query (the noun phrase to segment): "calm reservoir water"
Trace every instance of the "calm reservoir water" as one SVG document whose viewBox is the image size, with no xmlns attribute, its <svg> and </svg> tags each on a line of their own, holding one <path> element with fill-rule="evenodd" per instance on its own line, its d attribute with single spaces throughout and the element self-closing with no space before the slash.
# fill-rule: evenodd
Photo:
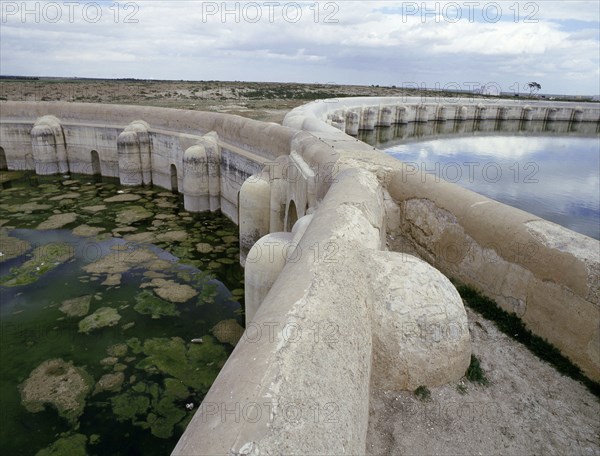
<svg viewBox="0 0 600 456">
<path fill-rule="evenodd" d="M 498 134 L 488 133 L 484 136 L 446 137 L 442 139 L 424 139 L 407 138 L 402 143 L 390 146 L 375 143 L 389 154 L 408 164 L 407 172 L 422 170 L 428 174 L 423 179 L 445 179 L 493 199 L 526 211 L 596 239 L 600 239 L 600 139 L 596 134 L 591 137 L 535 136 Z"/>
</svg>

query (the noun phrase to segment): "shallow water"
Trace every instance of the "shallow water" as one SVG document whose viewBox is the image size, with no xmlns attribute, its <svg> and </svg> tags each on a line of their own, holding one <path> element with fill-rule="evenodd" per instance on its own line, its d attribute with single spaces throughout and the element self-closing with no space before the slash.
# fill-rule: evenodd
<svg viewBox="0 0 600 456">
<path fill-rule="evenodd" d="M 0 454 L 48 454 L 44 449 L 74 454 L 168 455 L 233 348 L 227 341 L 241 330 L 243 301 L 243 272 L 238 262 L 237 227 L 223 216 L 211 214 L 192 215 L 183 210 L 180 197 L 156 188 L 120 188 L 115 180 L 91 181 L 89 176 L 64 178 L 2 173 L 1 213 L 0 264 L 0 316 L 2 369 L 0 373 Z M 58 412 L 53 399 L 43 398 L 43 385 L 60 380 L 62 385 L 74 385 L 81 376 L 89 385 L 80 400 L 81 412 Z M 54 229 L 35 229 L 56 214 L 76 213 L 76 220 Z M 62 368 L 44 371 L 44 381 L 35 384 L 33 372 L 47 360 L 63 360 Z M 133 205 L 144 208 L 146 219 L 124 223 L 121 214 Z M 136 201 L 106 202 L 107 198 L 126 194 Z M 6 260 L 17 239 L 23 240 L 13 258 Z M 105 229 L 97 235 L 83 225 Z M 30 394 L 25 405 L 25 391 L 35 393 L 32 407 Z M 84 374 L 72 374 L 68 362 Z M 121 386 L 105 383 L 116 379 L 122 381 Z M 202 338 L 203 344 L 191 344 L 193 338 Z M 67 202 L 60 198 L 71 192 Z M 62 258 L 57 252 L 69 251 Z M 195 404 L 192 411 L 185 404 Z"/>
<path fill-rule="evenodd" d="M 471 132 L 470 136 L 448 137 L 441 139 L 421 138 L 407 134 L 402 141 L 393 141 L 380 145 L 387 153 L 406 163 L 405 172 L 412 174 L 423 170 L 426 174 L 422 179 L 432 181 L 444 179 L 496 200 L 531 213 L 593 238 L 600 239 L 600 139 L 596 133 L 590 133 L 591 137 L 561 136 L 536 136 L 535 131 L 524 135 L 522 131 L 514 134 L 486 132 L 483 137 L 480 132 Z"/>
</svg>

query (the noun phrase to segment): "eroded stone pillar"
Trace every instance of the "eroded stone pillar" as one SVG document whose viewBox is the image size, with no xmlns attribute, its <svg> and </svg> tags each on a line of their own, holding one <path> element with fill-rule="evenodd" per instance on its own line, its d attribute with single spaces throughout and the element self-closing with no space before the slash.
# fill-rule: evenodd
<svg viewBox="0 0 600 456">
<path fill-rule="evenodd" d="M 289 251 L 294 249 L 292 242 L 294 235 L 290 233 L 279 232 L 269 234 L 258 240 L 251 248 L 246 258 L 245 267 L 245 277 L 244 281 L 245 289 L 245 306 L 246 328 L 253 319 L 261 304 L 265 298 L 286 264 L 286 259 L 294 253 Z"/>
<path fill-rule="evenodd" d="M 50 115 L 39 118 L 36 122 L 31 132 L 32 149 L 36 173 L 42 175 L 49 175 L 69 172 L 69 166 L 65 138 L 63 130 L 59 120 L 55 117 Z"/>
<path fill-rule="evenodd" d="M 143 181 L 142 166 L 140 154 L 140 146 L 137 133 L 133 131 L 124 131 L 117 137 L 117 144 L 119 168 L 119 179 L 121 185 L 130 186 L 136 186 L 143 185 Z"/>
<path fill-rule="evenodd" d="M 388 106 L 384 106 L 380 108 L 379 113 L 379 118 L 377 123 L 376 126 L 381 126 L 388 127 L 392 125 L 393 119 L 392 112 L 392 108 Z"/>
<path fill-rule="evenodd" d="M 239 228 L 240 250 L 240 262 L 243 267 L 248 254 L 253 245 L 262 237 L 269 233 L 270 191 L 271 190 L 268 177 L 261 174 L 249 177 L 242 185 L 239 195 Z"/>
<path fill-rule="evenodd" d="M 221 186 L 220 173 L 221 151 L 218 142 L 218 136 L 216 132 L 210 132 L 201 138 L 200 143 L 204 148 L 206 154 L 207 164 L 208 189 L 210 210 L 213 212 L 219 210 L 221 207 Z"/>
<path fill-rule="evenodd" d="M 357 136 L 359 129 L 359 114 L 353 111 L 348 111 L 346 114 L 346 133 L 353 136 Z"/>
<path fill-rule="evenodd" d="M 210 210 L 209 186 L 208 175 L 208 164 L 207 155 L 205 149 L 202 145 L 196 145 L 189 148 L 184 152 L 183 161 L 183 182 L 184 208 L 191 212 L 201 212 Z"/>
</svg>

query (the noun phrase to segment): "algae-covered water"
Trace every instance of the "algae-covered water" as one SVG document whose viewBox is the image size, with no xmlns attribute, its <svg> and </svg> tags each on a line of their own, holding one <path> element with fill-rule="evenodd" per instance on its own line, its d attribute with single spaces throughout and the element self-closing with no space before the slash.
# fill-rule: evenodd
<svg viewBox="0 0 600 456">
<path fill-rule="evenodd" d="M 212 214 L 191 214 L 184 211 L 180 195 L 152 187 L 124 188 L 112 179 L 95 180 L 88 176 L 37 176 L 29 173 L 1 172 L 0 179 L 3 188 L 0 197 L 0 453 L 26 455 L 68 454 L 155 455 L 169 454 L 242 333 L 243 270 L 239 265 L 237 227 L 223 216 Z"/>
</svg>

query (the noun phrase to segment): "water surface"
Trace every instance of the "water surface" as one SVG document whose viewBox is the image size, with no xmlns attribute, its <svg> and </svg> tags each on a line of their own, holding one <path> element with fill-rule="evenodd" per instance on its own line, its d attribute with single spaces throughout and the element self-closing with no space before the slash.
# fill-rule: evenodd
<svg viewBox="0 0 600 456">
<path fill-rule="evenodd" d="M 445 179 L 493 199 L 526 211 L 596 239 L 600 239 L 600 140 L 595 124 L 584 126 L 588 137 L 561 136 L 561 132 L 569 132 L 569 125 L 544 133 L 539 129 L 532 131 L 504 131 L 500 132 L 475 130 L 469 132 L 466 136 L 449 134 L 453 128 L 416 127 L 403 127 L 404 137 L 399 139 L 391 139 L 381 132 L 360 139 L 370 139 L 372 144 L 382 148 L 389 154 L 406 163 L 407 172 L 425 171 L 424 180 L 433 180 Z M 431 139 L 439 134 L 441 139 Z M 382 143 L 382 134 L 386 139 Z"/>
<path fill-rule="evenodd" d="M 0 316 L 2 369 L 0 373 L 0 454 L 70 454 L 163 455 L 171 451 L 241 334 L 243 286 L 235 225 L 222 216 L 211 214 L 194 215 L 182 210 L 181 196 L 153 187 L 121 188 L 115 180 L 92 181 L 90 177 L 42 177 L 29 174 L 2 173 L 3 188 L 0 198 Z M 88 389 L 79 400 L 81 411 L 60 411 L 60 399 L 48 398 L 44 384 L 73 385 L 80 379 L 87 379 Z M 200 337 L 203 343 L 190 343 Z"/>
</svg>

